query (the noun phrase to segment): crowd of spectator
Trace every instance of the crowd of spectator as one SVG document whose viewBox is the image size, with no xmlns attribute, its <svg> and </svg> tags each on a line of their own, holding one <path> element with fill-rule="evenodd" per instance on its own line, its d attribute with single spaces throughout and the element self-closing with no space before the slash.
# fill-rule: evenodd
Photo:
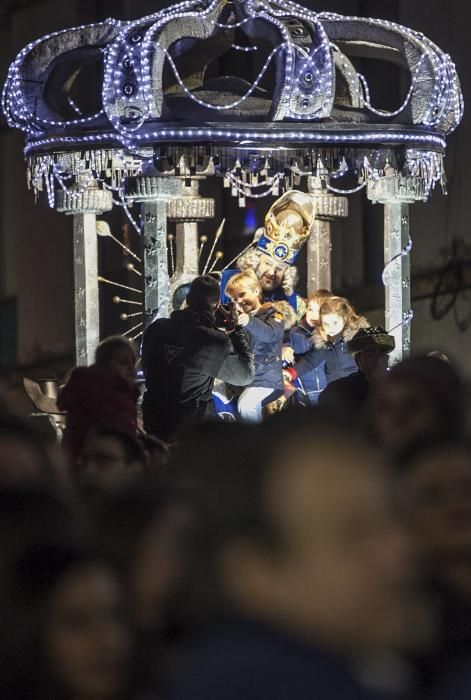
<svg viewBox="0 0 471 700">
<path fill-rule="evenodd" d="M 0 697 L 11 700 L 463 700 L 471 697 L 471 454 L 467 384 L 447 358 L 434 355 L 414 357 L 374 374 L 365 363 L 361 399 L 346 385 L 317 406 L 286 406 L 260 423 L 227 423 L 212 419 L 182 427 L 169 444 L 143 431 L 136 405 L 136 351 L 126 339 L 111 338 L 98 346 L 95 365 L 74 370 L 59 396 L 59 408 L 67 412 L 67 428 L 61 445 L 31 419 L 11 415 L 5 402 L 0 413 L 0 609 L 4 624 L 0 642 Z"/>
</svg>

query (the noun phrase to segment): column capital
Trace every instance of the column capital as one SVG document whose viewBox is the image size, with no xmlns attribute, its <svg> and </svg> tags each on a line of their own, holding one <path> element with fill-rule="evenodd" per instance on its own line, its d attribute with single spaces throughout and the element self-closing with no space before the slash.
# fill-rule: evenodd
<svg viewBox="0 0 471 700">
<path fill-rule="evenodd" d="M 68 215 L 89 214 L 100 214 L 109 211 L 113 208 L 113 196 L 111 191 L 102 189 L 97 186 L 81 187 L 80 183 L 65 190 L 61 189 L 56 192 L 56 210 Z"/>
<path fill-rule="evenodd" d="M 181 182 L 179 178 L 172 176 L 141 175 L 134 178 L 128 178 L 126 185 L 126 199 L 138 203 L 167 202 L 181 197 Z"/>
<path fill-rule="evenodd" d="M 336 195 L 325 188 L 325 180 L 328 179 L 315 176 L 308 176 L 307 181 L 308 187 L 308 191 L 315 201 L 316 207 L 316 218 L 330 221 L 339 218 L 344 218 L 348 216 L 348 197 Z"/>
<path fill-rule="evenodd" d="M 367 185 L 367 197 L 374 203 L 379 203 L 383 204 L 390 203 L 413 203 L 417 201 L 422 201 L 426 199 L 426 193 L 425 182 L 423 178 L 418 176 L 407 176 L 396 175 L 381 177 L 377 179 L 369 179 Z"/>
</svg>

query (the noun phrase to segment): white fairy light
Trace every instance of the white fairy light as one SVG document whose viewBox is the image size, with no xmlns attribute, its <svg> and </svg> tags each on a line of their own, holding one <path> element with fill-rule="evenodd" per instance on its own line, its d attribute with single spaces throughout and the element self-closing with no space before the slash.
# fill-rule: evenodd
<svg viewBox="0 0 471 700">
<path fill-rule="evenodd" d="M 385 264 L 382 275 L 382 281 L 385 286 L 387 285 L 390 272 L 392 266 L 399 260 L 404 257 L 409 256 L 413 245 L 412 240 L 409 235 L 408 243 L 404 247 L 398 254 L 394 256 Z"/>
<path fill-rule="evenodd" d="M 332 192 L 341 195 L 354 194 L 360 191 L 366 187 L 367 183 L 366 181 L 356 187 L 351 189 L 343 189 L 332 187 L 328 182 L 326 185 L 327 189 Z"/>
<path fill-rule="evenodd" d="M 455 66 L 449 57 L 421 33 L 385 20 L 313 12 L 290 0 L 247 0 L 239 5 L 242 18 L 230 10 L 227 21 L 221 21 L 223 4 L 218 0 L 185 0 L 173 6 L 133 21 L 109 20 L 49 34 L 27 45 L 11 64 L 2 95 L 2 106 L 9 125 L 18 127 L 28 133 L 25 153 L 30 159 L 28 182 L 36 191 L 46 190 L 50 205 L 54 206 L 55 182 L 72 198 L 78 198 L 93 184 L 119 193 L 121 204 L 137 232 L 141 229 L 133 219 L 123 193 L 125 178 L 144 172 L 147 163 L 157 158 L 150 149 L 159 144 L 219 143 L 233 148 L 251 141 L 255 151 L 264 144 L 279 148 L 283 145 L 310 147 L 330 146 L 352 148 L 366 144 L 378 144 L 375 148 L 406 146 L 406 168 L 425 179 L 427 197 L 435 182 L 444 180 L 443 155 L 446 134 L 454 129 L 462 117 L 463 103 Z M 367 127 L 354 130 L 325 122 L 320 129 L 302 130 L 295 122 L 306 125 L 331 116 L 335 95 L 335 68 L 333 51 L 341 53 L 328 35 L 334 23 L 346 23 L 349 36 L 367 27 L 400 36 L 409 52 L 411 83 L 402 105 L 392 112 L 373 107 L 367 80 L 348 63 L 343 66 L 350 93 L 366 109 L 384 120 L 397 118 L 412 100 L 415 124 L 395 125 L 394 129 Z M 270 26 L 279 41 L 245 94 L 225 105 L 210 104 L 187 88 L 166 43 L 164 32 L 170 23 L 202 20 L 206 38 L 221 30 L 241 28 L 253 20 Z M 104 72 L 102 91 L 103 108 L 91 116 L 81 116 L 80 107 L 69 97 L 69 104 L 79 117 L 74 119 L 59 119 L 42 100 L 43 87 L 31 87 L 32 52 L 39 53 L 43 49 L 60 60 L 61 45 L 87 45 L 86 38 L 90 28 L 95 35 L 102 31 Z M 184 95 L 204 108 L 222 112 L 237 108 L 255 91 L 274 57 L 283 54 L 284 78 L 273 118 L 280 128 L 239 124 L 238 128 L 214 125 L 186 126 L 161 124 L 163 99 L 156 87 L 153 71 L 155 59 L 168 62 Z M 239 181 L 231 183 L 238 193 L 244 195 L 263 185 Z M 119 165 L 105 166 L 103 160 L 121 153 L 126 154 Z M 243 52 L 257 51 L 257 45 L 243 46 L 233 42 L 232 49 Z M 72 149 L 82 149 L 90 153 L 89 162 Z M 367 168 L 367 177 L 380 177 L 381 173 Z M 134 168 L 125 159 L 135 153 Z M 70 164 L 66 160 L 61 150 L 70 151 Z M 308 172 L 290 166 L 292 174 Z M 67 33 L 73 43 L 62 40 Z M 92 173 L 88 180 L 84 174 L 88 169 Z"/>
</svg>

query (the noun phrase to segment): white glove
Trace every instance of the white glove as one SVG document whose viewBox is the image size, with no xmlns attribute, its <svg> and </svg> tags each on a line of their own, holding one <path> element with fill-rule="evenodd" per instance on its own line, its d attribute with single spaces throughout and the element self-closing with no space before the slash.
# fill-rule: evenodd
<svg viewBox="0 0 471 700">
<path fill-rule="evenodd" d="M 295 359 L 294 355 L 294 351 L 292 347 L 290 346 L 283 346 L 282 349 L 282 361 L 288 364 L 294 364 Z"/>
<path fill-rule="evenodd" d="M 250 319 L 250 315 L 244 312 L 239 312 L 238 315 L 237 320 L 237 324 L 240 326 L 245 327 L 248 323 Z"/>
</svg>

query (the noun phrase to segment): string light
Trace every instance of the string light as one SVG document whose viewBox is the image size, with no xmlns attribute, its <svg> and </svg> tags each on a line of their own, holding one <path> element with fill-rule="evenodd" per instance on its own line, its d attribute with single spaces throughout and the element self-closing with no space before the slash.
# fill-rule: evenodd
<svg viewBox="0 0 471 700">
<path fill-rule="evenodd" d="M 332 106 L 330 98 L 334 82 L 334 68 L 332 58 L 333 45 L 329 38 L 330 25 L 341 22 L 348 23 L 349 28 L 358 25 L 378 27 L 403 36 L 418 50 L 419 56 L 412 73 L 417 74 L 425 61 L 431 66 L 433 73 L 433 89 L 424 119 L 426 125 L 435 126 L 447 119 L 451 111 L 454 116 L 450 129 L 455 127 L 462 115 L 462 100 L 455 68 L 449 57 L 423 35 L 391 22 L 371 18 L 345 17 L 331 13 L 313 13 L 294 3 L 286 3 L 294 17 L 306 20 L 313 25 L 314 33 L 311 37 L 312 48 L 311 55 L 295 42 L 300 40 L 296 33 L 309 33 L 302 25 L 286 30 L 286 9 L 278 9 L 274 3 L 245 3 L 244 10 L 248 15 L 239 22 L 223 24 L 218 21 L 219 1 L 215 0 L 202 10 L 195 2 L 182 2 L 173 7 L 131 22 L 111 20 L 95 25 L 87 25 L 47 35 L 24 48 L 10 67 L 2 98 L 3 108 L 10 124 L 24 128 L 32 136 L 38 136 L 48 126 L 80 126 L 97 122 L 103 115 L 103 110 L 89 117 L 71 120 L 57 120 L 39 116 L 35 104 L 28 108 L 29 95 L 23 81 L 23 72 L 32 50 L 56 42 L 58 36 L 68 32 L 77 41 L 87 34 L 87 30 L 101 28 L 108 31 L 107 43 L 102 50 L 105 61 L 103 96 L 104 111 L 117 131 L 124 135 L 137 131 L 148 117 L 158 117 L 153 106 L 156 98 L 152 90 L 152 69 L 151 54 L 157 50 L 163 51 L 178 75 L 172 57 L 158 39 L 164 27 L 172 21 L 197 17 L 211 28 L 236 28 L 255 18 L 274 25 L 283 40 L 281 44 L 285 49 L 285 82 L 280 100 L 285 106 L 280 107 L 282 113 L 298 114 L 299 110 L 293 110 L 292 98 L 299 94 L 299 85 L 306 67 L 312 68 L 319 80 L 311 80 L 311 89 L 316 81 L 320 98 Z M 129 105 L 132 112 L 130 122 L 126 124 L 114 107 L 115 100 Z M 385 111 L 372 108 L 368 93 L 363 102 L 370 109 L 384 116 Z M 256 50 L 256 46 L 245 47 L 235 44 L 236 49 L 249 51 Z M 180 85 L 192 99 L 197 99 L 179 79 Z M 213 105 L 211 108 L 230 109 L 231 105 Z M 321 117 L 322 110 L 318 105 L 312 113 Z M 317 51 L 319 60 L 318 65 L 313 61 Z M 417 87 L 423 90 L 423 81 L 419 80 Z M 414 78 L 410 89 L 416 90 Z M 138 96 L 138 104 L 131 109 Z M 296 60 L 298 54 L 305 59 Z M 260 74 L 254 84 L 258 84 Z"/>
<path fill-rule="evenodd" d="M 391 266 L 398 260 L 409 255 L 412 248 L 412 240 L 409 235 L 408 242 L 401 251 L 388 261 L 385 266 L 383 270 L 382 277 L 383 284 L 387 285 L 389 281 L 389 274 Z"/>
<path fill-rule="evenodd" d="M 313 142 L 326 145 L 330 144 L 385 143 L 393 145 L 401 145 L 408 142 L 433 145 L 441 149 L 446 148 L 446 142 L 443 136 L 438 133 L 425 133 L 418 128 L 402 129 L 391 131 L 381 131 L 366 128 L 360 131 L 352 129 L 339 134 L 335 130 L 318 132 L 289 130 L 285 131 L 266 131 L 252 127 L 251 131 L 224 129 L 188 127 L 184 129 L 163 129 L 136 135 L 133 142 L 128 139 L 123 139 L 118 135 L 107 134 L 106 137 L 120 140 L 122 144 L 130 146 L 134 143 L 134 148 L 147 141 L 159 143 L 176 143 L 185 141 L 206 143 L 207 140 L 223 142 L 236 142 L 241 144 L 245 141 L 264 141 L 294 143 Z M 32 140 L 25 146 L 25 154 L 29 155 L 45 146 L 79 146 L 99 142 L 102 136 L 82 136 L 73 137 L 57 136 L 42 139 Z"/>
<path fill-rule="evenodd" d="M 326 184 L 327 189 L 332 192 L 340 195 L 353 194 L 354 194 L 362 190 L 367 184 L 367 182 L 365 181 L 355 188 L 349 189 L 342 189 L 336 188 L 327 183 Z"/>
<path fill-rule="evenodd" d="M 402 321 L 387 331 L 388 334 L 391 334 L 396 330 L 404 326 L 409 325 L 413 319 L 414 315 L 414 313 L 412 309 L 407 310 L 409 311 L 404 311 Z"/>
<path fill-rule="evenodd" d="M 234 44 L 232 44 L 231 47 L 234 50 L 244 52 L 250 52 L 257 51 L 259 50 L 257 46 L 250 46 L 246 47 Z"/>
<path fill-rule="evenodd" d="M 35 160 L 28 173 L 28 181 L 37 193 L 45 188 L 50 206 L 55 206 L 55 182 L 76 202 L 94 182 L 119 194 L 114 203 L 121 205 L 135 230 L 141 234 L 141 226 L 134 218 L 123 192 L 126 178 L 144 173 L 147 165 L 158 159 L 152 151 L 156 144 L 221 143 L 234 148 L 251 141 L 255 150 L 263 144 L 348 147 L 372 145 L 377 151 L 387 147 L 407 146 L 406 167 L 426 178 L 426 197 L 437 181 L 444 183 L 442 151 L 446 148 L 445 135 L 453 131 L 463 116 L 463 102 L 455 66 L 449 57 L 421 33 L 387 20 L 344 16 L 329 12 L 316 13 L 288 0 L 282 3 L 271 0 L 246 0 L 238 5 L 238 17 L 231 11 L 226 22 L 220 21 L 225 3 L 215 0 L 184 0 L 171 7 L 132 21 L 110 20 L 51 33 L 25 46 L 10 66 L 2 95 L 2 107 L 9 125 L 23 129 L 27 135 L 26 156 Z M 219 32 L 241 28 L 255 20 L 260 31 L 245 30 L 252 41 L 267 27 L 276 40 L 268 58 L 246 92 L 226 104 L 210 104 L 189 89 L 180 75 L 167 41 L 168 26 L 194 27 L 198 21 L 197 39 L 209 38 Z M 255 91 L 274 57 L 283 67 L 279 92 L 272 105 L 271 118 L 278 128 L 240 124 L 237 128 L 218 125 L 191 126 L 159 124 L 163 114 L 162 68 L 168 63 L 184 96 L 204 108 L 218 112 L 236 109 Z M 412 77 L 404 103 L 393 112 L 374 108 L 366 78 L 345 58 L 334 40 L 352 40 L 369 32 L 381 32 L 381 44 L 394 47 L 400 38 Z M 76 115 L 74 119 L 60 118 L 51 112 L 44 98 L 45 61 L 58 60 L 77 47 L 88 47 L 103 59 L 102 108 L 92 115 L 83 116 L 79 105 L 69 98 L 69 105 Z M 396 118 L 412 100 L 413 124 L 373 127 L 323 124 L 319 129 L 300 129 L 294 122 L 306 124 L 332 118 L 335 95 L 335 53 L 353 100 L 383 120 Z M 269 187 L 265 193 L 252 191 L 259 185 L 239 179 L 232 182 L 234 194 L 259 198 L 274 192 Z M 257 52 L 257 44 L 246 46 L 232 42 L 233 51 Z M 77 148 L 90 152 L 90 160 L 79 158 Z M 103 163 L 109 157 L 121 159 L 121 166 Z M 87 169 L 94 174 L 87 182 L 83 176 Z M 381 176 L 381 171 L 367 170 L 372 177 Z M 39 73 L 38 55 L 45 55 Z M 360 187 L 338 193 L 354 193 Z M 293 175 L 301 170 L 290 168 Z"/>
</svg>

